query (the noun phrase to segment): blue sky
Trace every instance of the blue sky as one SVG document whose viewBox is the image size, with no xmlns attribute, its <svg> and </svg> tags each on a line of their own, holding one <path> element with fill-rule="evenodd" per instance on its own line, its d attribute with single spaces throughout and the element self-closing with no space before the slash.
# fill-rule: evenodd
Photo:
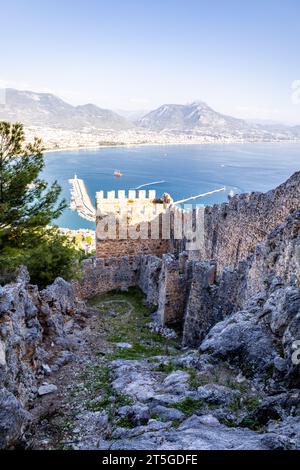
<svg viewBox="0 0 300 470">
<path fill-rule="evenodd" d="M 93 102 L 101 106 L 116 109 L 152 109 L 164 103 L 183 103 L 202 99 L 219 111 L 242 117 L 259 118 L 300 123 L 300 105 L 292 102 L 292 83 L 300 78 L 300 0 L 133 0 L 16 0 L 6 1 L 0 0 L 1 27 L 0 32 L 0 77 L 8 86 L 53 92 L 75 104 Z"/>
</svg>

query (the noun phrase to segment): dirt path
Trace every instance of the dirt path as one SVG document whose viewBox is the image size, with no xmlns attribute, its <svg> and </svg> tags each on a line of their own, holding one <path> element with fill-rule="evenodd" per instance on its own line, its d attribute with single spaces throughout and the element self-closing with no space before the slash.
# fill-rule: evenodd
<svg viewBox="0 0 300 470">
<path fill-rule="evenodd" d="M 139 290 L 131 289 L 127 292 L 112 292 L 90 300 L 88 314 L 83 324 L 74 326 L 69 330 L 70 350 L 62 353 L 61 367 L 42 380 L 57 386 L 57 392 L 37 398 L 31 411 L 34 417 L 32 426 L 26 437 L 27 449 L 183 449 L 192 448 L 203 449 L 262 448 L 261 437 L 257 432 L 256 424 L 251 417 L 259 402 L 257 395 L 246 381 L 239 385 L 236 380 L 236 372 L 224 364 L 210 364 L 196 351 L 182 351 L 178 339 L 167 338 L 148 328 L 152 318 L 151 310 L 145 306 L 143 296 Z M 253 430 L 244 428 L 252 426 Z"/>
<path fill-rule="evenodd" d="M 98 410 L 105 404 L 105 400 L 109 400 L 109 364 L 111 360 L 120 357 L 136 358 L 154 353 L 165 352 L 165 343 L 171 343 L 150 332 L 144 325 L 151 320 L 151 312 L 143 305 L 143 298 L 139 291 L 133 289 L 129 292 L 108 294 L 94 298 L 89 303 L 89 311 L 83 328 L 77 327 L 72 331 L 73 341 L 77 346 L 72 348 L 73 359 L 65 364 L 56 372 L 51 373 L 44 381 L 58 386 L 57 392 L 36 399 L 34 408 L 30 410 L 34 417 L 31 429 L 26 436 L 27 447 L 34 449 L 67 449 L 72 447 L 79 431 L 77 427 L 78 419 L 83 412 Z M 132 345 L 132 349 L 118 348 L 117 343 L 128 343 Z M 121 396 L 117 398 L 122 400 Z"/>
</svg>

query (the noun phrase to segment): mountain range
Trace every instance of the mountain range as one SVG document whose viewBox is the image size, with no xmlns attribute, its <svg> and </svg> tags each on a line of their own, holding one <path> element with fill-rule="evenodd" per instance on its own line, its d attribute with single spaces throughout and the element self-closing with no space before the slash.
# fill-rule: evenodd
<svg viewBox="0 0 300 470">
<path fill-rule="evenodd" d="M 9 88 L 6 92 L 5 106 L 0 104 L 0 120 L 18 121 L 27 126 L 35 126 L 80 131 L 95 132 L 101 130 L 110 130 L 117 131 L 133 129 L 148 130 L 158 132 L 163 132 L 197 135 L 235 137 L 254 140 L 259 139 L 294 139 L 300 138 L 300 126 L 287 126 L 279 124 L 258 124 L 219 113 L 202 101 L 198 101 L 188 104 L 165 104 L 134 121 L 111 110 L 101 108 L 93 104 L 74 106 L 64 101 L 55 95 L 47 93 L 38 93 L 30 91 L 22 91 Z"/>
<path fill-rule="evenodd" d="M 13 122 L 18 121 L 27 126 L 33 126 L 48 127 L 72 130 L 83 130 L 106 129 L 123 130 L 131 128 L 133 124 L 125 118 L 110 110 L 100 108 L 93 104 L 89 104 L 78 106 L 72 106 L 56 96 L 48 93 L 37 93 L 29 91 L 21 91 L 13 89 L 6 89 L 5 98 L 5 105 L 0 106 L 0 119 L 5 119 Z"/>
</svg>

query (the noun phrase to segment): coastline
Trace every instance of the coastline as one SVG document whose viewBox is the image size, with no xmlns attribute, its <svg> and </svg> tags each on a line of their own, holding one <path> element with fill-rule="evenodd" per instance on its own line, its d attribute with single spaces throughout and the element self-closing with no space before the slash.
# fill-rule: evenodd
<svg viewBox="0 0 300 470">
<path fill-rule="evenodd" d="M 125 148 L 140 147 L 163 146 L 167 147 L 170 146 L 183 146 L 202 145 L 200 146 L 209 145 L 241 145 L 272 144 L 270 145 L 277 144 L 296 144 L 300 145 L 300 139 L 298 140 L 266 141 L 259 140 L 255 141 L 242 141 L 222 142 L 218 141 L 212 142 L 168 142 L 158 143 L 160 142 L 134 143 L 125 144 L 107 145 L 108 144 L 93 146 L 82 146 L 78 147 L 74 146 L 57 148 L 53 149 L 45 149 L 42 153 L 50 153 L 79 151 L 94 150 L 98 150 L 104 148 Z"/>
</svg>

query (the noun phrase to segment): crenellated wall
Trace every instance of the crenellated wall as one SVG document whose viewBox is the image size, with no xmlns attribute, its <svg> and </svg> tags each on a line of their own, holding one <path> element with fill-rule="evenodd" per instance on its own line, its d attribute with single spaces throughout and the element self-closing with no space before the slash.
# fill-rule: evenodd
<svg viewBox="0 0 300 470">
<path fill-rule="evenodd" d="M 300 172 L 297 172 L 285 182 L 275 189 L 265 193 L 254 192 L 249 194 L 243 194 L 232 197 L 229 202 L 218 205 L 207 207 L 205 211 L 205 248 L 201 254 L 201 260 L 214 259 L 217 263 L 217 271 L 220 272 L 227 266 L 235 267 L 239 261 L 245 259 L 248 255 L 254 251 L 257 244 L 265 239 L 268 235 L 277 225 L 282 223 L 291 213 L 300 207 Z"/>
<path fill-rule="evenodd" d="M 148 303 L 157 306 L 159 315 L 163 324 L 184 323 L 184 344 L 197 345 L 215 323 L 235 311 L 242 308 L 247 299 L 261 291 L 278 277 L 281 283 L 289 283 L 293 280 L 299 286 L 300 278 L 299 213 L 294 211 L 300 207 L 300 173 L 295 173 L 288 181 L 268 193 L 254 193 L 235 196 L 227 203 L 206 208 L 204 217 L 205 237 L 202 252 L 180 252 L 186 247 L 185 240 L 180 240 L 177 244 L 172 241 L 170 254 L 170 245 L 161 245 L 161 250 L 150 254 L 146 251 L 141 253 L 128 239 L 123 247 L 119 240 L 113 240 L 114 246 L 107 241 L 106 246 L 105 257 L 86 261 L 83 279 L 77 283 L 77 291 L 83 299 L 112 290 L 139 286 L 146 295 Z M 139 249 L 143 246 L 137 241 Z M 119 256 L 110 256 L 115 252 Z"/>
<path fill-rule="evenodd" d="M 106 195 L 102 190 L 96 194 L 96 254 L 97 258 L 103 258 L 142 255 L 150 255 L 161 256 L 165 253 L 172 251 L 172 245 L 169 235 L 163 233 L 163 216 L 170 206 L 171 198 L 165 194 L 162 200 L 156 200 L 156 190 L 151 190 L 147 191 L 143 190 L 129 190 L 127 194 L 124 190 L 119 190 L 116 195 L 116 191 L 108 191 Z"/>
</svg>

